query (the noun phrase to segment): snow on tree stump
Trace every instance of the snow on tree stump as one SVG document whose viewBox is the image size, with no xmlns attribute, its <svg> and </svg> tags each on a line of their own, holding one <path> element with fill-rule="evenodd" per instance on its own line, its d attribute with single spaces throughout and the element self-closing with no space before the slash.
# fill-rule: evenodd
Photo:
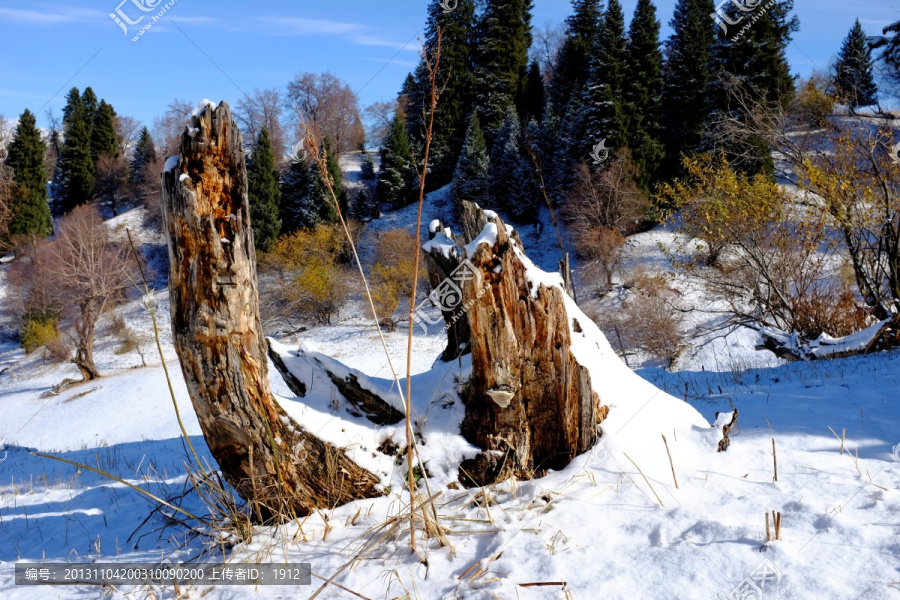
<svg viewBox="0 0 900 600">
<path fill-rule="evenodd" d="M 488 222 L 480 236 L 465 248 L 474 274 L 463 288 L 463 301 L 471 330 L 472 350 L 472 376 L 461 393 L 467 411 L 461 427 L 465 438 L 485 451 L 477 457 L 462 463 L 461 480 L 468 485 L 484 485 L 511 475 L 521 478 L 539 477 L 548 469 L 562 469 L 577 455 L 588 450 L 598 437 L 598 423 L 604 419 L 608 411 L 592 388 L 589 370 L 579 364 L 571 350 L 573 334 L 582 331 L 578 320 L 568 315 L 562 283 L 534 280 L 535 274 L 546 275 L 534 268 L 525 256 L 517 235 L 492 213 L 487 213 Z"/>
<path fill-rule="evenodd" d="M 349 460 L 343 451 L 315 437 L 287 416 L 270 391 L 264 338 L 259 313 L 254 236 L 250 226 L 246 167 L 241 134 L 224 102 L 217 107 L 207 101 L 194 112 L 191 124 L 182 137 L 181 155 L 168 159 L 162 178 L 163 209 L 171 270 L 169 282 L 173 339 L 191 399 L 209 448 L 230 485 L 266 520 L 307 514 L 313 509 L 381 495 L 378 478 Z"/>
<path fill-rule="evenodd" d="M 454 275 L 462 264 L 461 248 L 457 245 L 450 230 L 445 228 L 438 219 L 429 224 L 429 242 L 423 246 L 426 269 L 429 282 L 433 290 L 440 290 L 442 282 L 454 280 Z M 436 302 L 441 309 L 448 340 L 447 345 L 441 356 L 441 360 L 448 362 L 470 352 L 470 341 L 471 333 L 465 311 L 453 305 L 455 300 L 461 300 L 461 292 L 458 288 L 452 289 L 449 306 L 445 299 L 438 298 Z M 428 317 L 418 312 L 415 317 L 423 326 Z"/>
</svg>

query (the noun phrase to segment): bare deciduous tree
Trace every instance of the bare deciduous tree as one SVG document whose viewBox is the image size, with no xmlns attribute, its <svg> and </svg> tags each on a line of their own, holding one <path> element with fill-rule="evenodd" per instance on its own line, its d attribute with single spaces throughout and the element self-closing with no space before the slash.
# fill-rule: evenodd
<svg viewBox="0 0 900 600">
<path fill-rule="evenodd" d="M 129 115 L 117 115 L 115 121 L 115 129 L 119 153 L 119 157 L 127 157 L 132 149 L 136 146 L 138 137 L 142 127 L 141 122 Z"/>
<path fill-rule="evenodd" d="M 282 125 L 283 105 L 283 100 L 280 92 L 274 88 L 260 90 L 256 88 L 251 96 L 245 96 L 237 103 L 233 114 L 235 120 L 241 128 L 246 143 L 255 143 L 262 129 L 267 129 L 269 134 L 276 159 L 276 166 L 284 162 L 287 149 L 285 143 L 285 133 Z"/>
<path fill-rule="evenodd" d="M 169 103 L 165 113 L 154 119 L 152 132 L 155 146 L 160 157 L 164 159 L 177 153 L 180 147 L 180 137 L 183 132 L 192 112 L 194 107 L 189 101 L 176 99 Z"/>
<path fill-rule="evenodd" d="M 532 50 L 533 57 L 539 65 L 546 84 L 554 77 L 558 54 L 566 38 L 566 27 L 564 23 L 555 24 L 550 20 L 546 20 L 542 27 L 534 29 L 534 44 Z"/>
<path fill-rule="evenodd" d="M 842 250 L 849 258 L 862 299 L 877 319 L 886 319 L 900 308 L 900 166 L 892 160 L 893 132 L 887 124 L 866 116 L 831 116 L 824 127 L 809 123 L 803 104 L 797 104 L 787 111 L 782 112 L 755 105 L 751 94 L 736 86 L 731 90 L 733 102 L 739 105 L 744 116 L 740 119 L 725 115 L 712 127 L 716 138 L 733 140 L 732 147 L 751 153 L 760 139 L 777 151 L 776 173 L 787 180 L 795 181 L 805 194 L 801 199 L 810 210 L 819 214 L 842 241 Z"/>
<path fill-rule="evenodd" d="M 379 144 L 387 135 L 390 130 L 390 125 L 398 110 L 398 100 L 392 100 L 375 102 L 364 109 L 364 116 L 366 124 L 366 139 Z"/>
<path fill-rule="evenodd" d="M 574 184 L 570 195 L 562 211 L 562 215 L 574 232 L 586 231 L 599 226 L 618 230 L 623 236 L 638 231 L 648 217 L 649 201 L 648 196 L 635 183 L 633 167 L 627 152 L 623 152 L 604 168 L 595 168 L 584 162 L 576 168 Z"/>
<path fill-rule="evenodd" d="M 8 120 L 0 113 L 0 163 L 7 157 L 7 148 L 11 141 L 15 130 L 15 122 Z"/>
<path fill-rule="evenodd" d="M 791 334 L 795 332 L 809 341 L 824 333 L 836 337 L 850 334 L 868 325 L 868 317 L 859 307 L 852 291 L 834 271 L 839 261 L 839 240 L 829 229 L 827 217 L 820 212 L 796 206 L 782 188 L 762 175 L 750 179 L 733 171 L 722 157 L 684 160 L 690 179 L 662 186 L 660 193 L 668 205 L 680 210 L 675 228 L 685 236 L 687 254 L 702 241 L 701 248 L 693 250 L 703 257 L 705 265 L 673 258 L 675 264 L 698 277 L 713 295 L 725 301 L 728 307 L 726 323 L 758 329 L 764 327 Z"/>
<path fill-rule="evenodd" d="M 114 242 L 95 207 L 87 205 L 74 209 L 62 222 L 56 239 L 42 248 L 41 252 L 46 252 L 41 269 L 47 278 L 47 287 L 63 319 L 71 323 L 76 351 L 73 360 L 86 381 L 98 378 L 100 374 L 94 362 L 93 347 L 97 321 L 106 309 L 123 296 L 130 284 L 134 263 L 127 246 Z"/>
<path fill-rule="evenodd" d="M 10 207 L 12 196 L 15 186 L 13 169 L 0 162 L 0 254 L 4 254 L 9 251 L 10 247 L 9 233 Z"/>
<path fill-rule="evenodd" d="M 297 75 L 288 85 L 288 94 L 287 103 L 296 123 L 299 139 L 306 139 L 306 129 L 314 131 L 316 143 L 320 145 L 324 136 L 330 136 L 337 154 L 341 154 L 358 149 L 365 140 L 358 105 L 358 98 L 348 84 L 330 72 L 325 72 L 320 74 L 304 72 Z"/>
<path fill-rule="evenodd" d="M 125 198 L 128 180 L 128 164 L 122 156 L 100 155 L 96 163 L 96 175 L 95 194 L 100 201 L 109 206 L 112 216 L 118 216 L 120 202 Z"/>
</svg>

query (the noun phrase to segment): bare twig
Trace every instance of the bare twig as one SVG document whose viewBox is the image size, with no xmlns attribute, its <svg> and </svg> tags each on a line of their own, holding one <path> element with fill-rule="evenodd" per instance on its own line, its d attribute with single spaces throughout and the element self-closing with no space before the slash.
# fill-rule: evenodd
<svg viewBox="0 0 900 600">
<path fill-rule="evenodd" d="M 627 454 L 623 452 L 624 456 L 635 466 L 641 475 L 648 486 L 654 494 L 662 507 L 665 507 L 661 499 L 658 495 L 648 479 L 644 474 L 640 468 Z"/>
<path fill-rule="evenodd" d="M 663 433 L 662 438 L 665 445 L 671 468 L 676 489 L 680 489 L 675 472 L 674 465 L 669 449 L 665 435 Z"/>
</svg>

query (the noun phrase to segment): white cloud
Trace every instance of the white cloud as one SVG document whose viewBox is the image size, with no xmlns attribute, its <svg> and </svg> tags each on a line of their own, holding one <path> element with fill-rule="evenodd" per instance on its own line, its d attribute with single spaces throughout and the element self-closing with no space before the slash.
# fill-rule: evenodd
<svg viewBox="0 0 900 600">
<path fill-rule="evenodd" d="M 360 31 L 363 27 L 357 24 L 325 20 L 287 17 L 263 17 L 259 19 L 261 24 L 270 28 L 268 32 L 271 35 L 287 35 L 344 34 Z"/>
<path fill-rule="evenodd" d="M 47 5 L 41 10 L 6 8 L 0 8 L 0 18 L 16 23 L 30 25 L 47 26 L 66 23 L 94 21 L 101 22 L 109 17 L 103 11 L 67 7 L 56 5 Z"/>
<path fill-rule="evenodd" d="M 352 42 L 358 45 L 385 47 L 393 48 L 399 50 L 401 49 L 406 50 L 418 51 L 418 44 L 414 38 L 406 42 L 398 42 L 367 34 L 360 34 L 352 36 Z"/>
</svg>

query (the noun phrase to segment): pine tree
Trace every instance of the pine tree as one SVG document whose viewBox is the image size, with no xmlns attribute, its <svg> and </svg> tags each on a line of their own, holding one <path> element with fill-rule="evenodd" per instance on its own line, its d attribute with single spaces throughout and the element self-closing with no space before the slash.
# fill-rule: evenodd
<svg viewBox="0 0 900 600">
<path fill-rule="evenodd" d="M 627 74 L 623 92 L 627 143 L 631 150 L 633 163 L 638 171 L 639 184 L 646 187 L 658 167 L 664 151 L 661 139 L 660 118 L 662 102 L 662 57 L 659 40 L 660 24 L 656 17 L 656 8 L 651 0 L 638 0 L 634 15 L 630 25 L 627 49 Z"/>
<path fill-rule="evenodd" d="M 900 19 L 888 25 L 882 29 L 883 35 L 870 38 L 870 47 L 873 49 L 882 49 L 878 56 L 887 70 L 882 74 L 893 83 L 900 82 Z"/>
<path fill-rule="evenodd" d="M 382 201 L 390 204 L 396 208 L 406 205 L 414 199 L 413 188 L 416 178 L 415 170 L 412 160 L 408 135 L 399 111 L 392 121 L 390 130 L 381 148 L 381 166 L 378 179 L 377 188 L 378 197 Z"/>
<path fill-rule="evenodd" d="M 89 130 L 91 129 L 98 115 L 99 109 L 98 99 L 91 87 L 86 87 L 82 95 L 82 100 L 85 110 L 85 117 Z"/>
<path fill-rule="evenodd" d="M 579 97 L 588 78 L 590 59 L 594 41 L 602 23 L 603 7 L 603 0 L 573 0 L 573 14 L 566 19 L 567 28 L 565 40 L 558 54 L 553 76 L 548 85 L 547 94 L 550 103 L 557 115 L 565 115 L 571 97 Z"/>
<path fill-rule="evenodd" d="M 744 34 L 729 40 L 731 32 L 725 33 L 720 31 L 718 39 L 714 46 L 712 63 L 715 74 L 720 76 L 714 81 L 713 90 L 714 107 L 718 110 L 730 110 L 731 102 L 725 86 L 738 85 L 749 95 L 751 100 L 765 103 L 772 107 L 788 108 L 793 98 L 794 85 L 786 55 L 786 49 L 792 38 L 792 33 L 799 29 L 799 19 L 795 16 L 789 17 L 794 0 L 783 0 L 773 5 L 770 9 L 756 13 L 759 17 L 751 26 L 744 29 Z M 734 5 L 730 4 L 724 8 L 733 21 L 741 16 Z"/>
<path fill-rule="evenodd" d="M 745 97 L 743 101 L 759 104 L 775 110 L 786 110 L 794 98 L 794 83 L 786 56 L 786 49 L 791 40 L 792 33 L 799 29 L 799 21 L 796 16 L 789 17 L 794 0 L 782 0 L 768 9 L 755 14 L 752 26 L 740 29 L 744 33 L 729 39 L 730 32 L 721 32 L 713 50 L 713 68 L 717 76 L 711 87 L 713 105 L 716 111 L 739 120 L 744 118 L 744 107 L 732 99 L 731 88 L 738 88 Z M 741 147 L 731 148 L 732 140 L 708 140 L 706 149 L 717 148 L 723 150 L 734 167 L 750 175 L 761 173 L 773 174 L 774 164 L 770 149 L 764 140 L 757 137 L 739 141 Z M 733 3 L 724 8 L 731 21 L 736 21 L 741 16 Z"/>
<path fill-rule="evenodd" d="M 15 186 L 10 207 L 9 236 L 33 236 L 43 237 L 53 233 L 52 221 L 47 197 L 46 178 L 44 159 L 46 149 L 36 124 L 35 117 L 27 108 L 19 118 L 18 124 L 8 150 L 6 164 L 14 170 Z"/>
<path fill-rule="evenodd" d="M 61 158 L 60 187 L 59 207 L 65 214 L 90 199 L 94 186 L 95 169 L 91 154 L 91 130 L 88 120 L 88 111 L 77 88 L 73 88 L 67 96 L 67 103 L 64 109 L 64 122 L 65 135 Z M 93 91 L 88 95 L 89 87 L 84 96 L 93 96 Z"/>
<path fill-rule="evenodd" d="M 296 161 L 292 161 L 281 182 L 281 188 L 282 200 L 280 209 L 281 229 L 282 234 L 288 234 L 302 228 L 310 228 L 325 223 L 331 223 L 337 220 L 332 202 L 325 195 L 325 189 L 317 164 L 308 164 L 302 157 Z"/>
<path fill-rule="evenodd" d="M 340 168 L 338 156 L 332 147 L 331 137 L 326 135 L 323 141 L 321 151 L 325 153 L 326 157 L 326 167 L 331 180 L 334 193 L 338 200 L 338 204 L 342 213 L 345 215 L 348 213 L 348 203 L 347 194 L 342 182 L 342 173 Z M 329 222 L 336 222 L 336 214 L 335 217 Z M 330 203 L 333 203 L 333 198 L 329 198 Z M 324 194 L 327 190 L 326 188 L 322 193 Z"/>
<path fill-rule="evenodd" d="M 368 185 L 358 188 L 354 197 L 350 212 L 352 217 L 362 222 L 366 222 L 380 218 L 380 206 L 376 197 Z"/>
<path fill-rule="evenodd" d="M 430 0 L 424 45 L 432 53 L 436 47 L 438 26 L 441 30 L 441 55 L 436 84 L 440 94 L 434 117 L 432 142 L 429 157 L 429 176 L 427 180 L 430 190 L 450 183 L 465 131 L 465 118 L 469 108 L 469 83 L 471 46 L 474 33 L 475 0 L 459 0 L 454 10 L 449 12 L 445 11 L 441 0 Z M 429 115 L 426 109 L 430 104 L 431 80 L 423 59 L 418 65 L 408 98 L 409 107 L 407 117 L 409 136 L 413 147 L 424 149 L 425 129 Z M 416 152 L 419 158 L 423 152 Z"/>
<path fill-rule="evenodd" d="M 540 181 L 530 152 L 540 154 L 540 149 L 534 145 L 534 141 L 539 134 L 540 127 L 536 120 L 531 119 L 523 132 L 520 142 L 518 159 L 513 174 L 513 180 L 518 183 L 507 210 L 511 218 L 519 223 L 533 223 L 537 221 L 538 213 L 538 206 L 541 199 Z"/>
<path fill-rule="evenodd" d="M 104 100 L 101 100 L 94 119 L 91 134 L 91 156 L 95 163 L 98 157 L 104 155 L 114 157 L 118 157 L 119 151 L 115 125 L 116 113 L 112 106 Z"/>
<path fill-rule="evenodd" d="M 543 112 L 545 104 L 545 89 L 543 79 L 540 68 L 537 61 L 532 60 L 529 67 L 522 93 L 517 103 L 517 112 L 526 120 L 534 119 L 539 122 L 543 117 Z"/>
<path fill-rule="evenodd" d="M 597 36 L 592 56 L 589 78 L 584 88 L 578 124 L 580 135 L 576 138 L 575 153 L 569 158 L 574 162 L 588 159 L 593 148 L 605 139 L 605 147 L 611 150 L 627 145 L 622 95 L 624 85 L 626 64 L 628 59 L 623 11 L 618 0 L 610 0 L 601 28 Z"/>
<path fill-rule="evenodd" d="M 665 54 L 662 120 L 666 153 L 662 170 L 665 175 L 672 176 L 681 171 L 681 154 L 692 151 L 700 146 L 703 129 L 712 110 L 707 90 L 712 78 L 711 66 L 712 48 L 715 41 L 715 22 L 709 17 L 716 12 L 713 0 L 677 0 L 673 17 L 670 24 L 674 34 L 665 42 Z"/>
<path fill-rule="evenodd" d="M 412 73 L 408 73 L 404 81 L 398 94 L 398 108 L 404 121 L 409 120 L 410 115 L 420 114 L 422 105 L 416 90 L 416 80 Z M 417 110 L 416 106 L 420 107 Z"/>
<path fill-rule="evenodd" d="M 487 206 L 489 201 L 489 180 L 490 164 L 487 151 L 487 147 L 476 112 L 473 111 L 470 117 L 462 150 L 455 171 L 453 186 L 454 197 L 458 204 L 460 200 L 466 200 L 474 202 L 482 206 Z"/>
<path fill-rule="evenodd" d="M 374 180 L 376 177 L 375 165 L 370 153 L 366 152 L 365 157 L 361 166 L 361 177 L 366 180 Z"/>
<path fill-rule="evenodd" d="M 506 112 L 521 92 L 528 67 L 528 52 L 532 44 L 531 21 L 532 0 L 486 0 L 486 5 L 478 24 L 477 41 L 474 46 L 473 83 L 473 97 L 486 138 L 492 143 L 495 132 L 505 118 Z"/>
<path fill-rule="evenodd" d="M 490 193 L 491 199 L 490 206 L 509 212 L 518 199 L 519 183 L 516 179 L 521 159 L 520 148 L 522 132 L 519 119 L 514 107 L 510 106 L 507 110 L 506 116 L 501 126 L 496 133 L 496 138 L 490 154 Z"/>
<path fill-rule="evenodd" d="M 274 155 L 268 130 L 263 127 L 253 149 L 247 174 L 251 225 L 253 229 L 256 249 L 262 251 L 269 251 L 276 242 L 281 230 L 281 221 L 279 215 L 281 196 L 278 173 L 275 169 Z"/>
<path fill-rule="evenodd" d="M 857 18 L 847 37 L 844 41 L 838 58 L 835 65 L 835 86 L 840 101 L 848 104 L 853 109 L 858 106 L 874 105 L 877 101 L 877 89 L 873 75 L 873 63 L 871 53 L 866 34 Z"/>
<path fill-rule="evenodd" d="M 146 167 L 158 160 L 154 143 L 147 127 L 143 127 L 139 136 L 130 165 L 130 177 L 132 182 L 136 184 L 142 184 L 144 179 Z"/>
</svg>

